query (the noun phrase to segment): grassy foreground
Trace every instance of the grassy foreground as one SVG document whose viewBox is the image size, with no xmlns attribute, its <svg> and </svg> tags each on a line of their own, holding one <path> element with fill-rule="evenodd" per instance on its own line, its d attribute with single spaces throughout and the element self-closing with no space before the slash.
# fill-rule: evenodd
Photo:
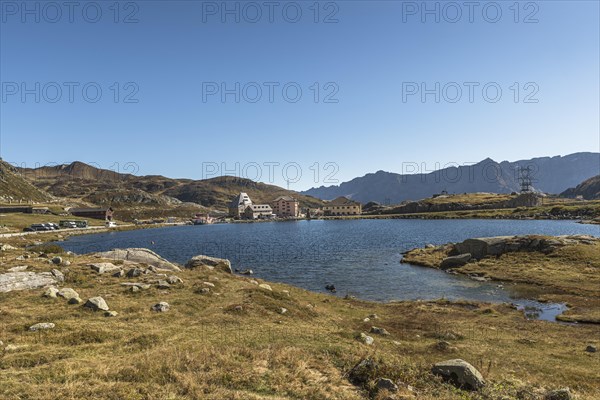
<svg viewBox="0 0 600 400">
<path fill-rule="evenodd" d="M 119 316 L 110 318 L 77 305 L 68 305 L 65 299 L 42 298 L 43 289 L 0 294 L 0 340 L 14 348 L 0 353 L 0 399 L 367 399 L 543 399 L 547 390 L 568 387 L 581 399 L 600 399 L 599 353 L 585 353 L 587 344 L 600 344 L 600 325 L 572 325 L 526 320 L 521 313 L 508 306 L 445 301 L 377 303 L 317 294 L 286 285 L 270 283 L 272 290 L 259 287 L 251 277 L 241 277 L 216 271 L 188 270 L 175 273 L 184 282 L 161 291 L 152 283 L 161 278 L 152 273 L 136 278 L 119 278 L 93 272 L 86 264 L 99 260 L 90 256 L 62 256 L 72 264 L 61 268 L 67 279 L 61 287 L 75 288 L 83 300 L 100 295 Z M 479 392 L 468 392 L 457 389 L 430 374 L 431 365 L 435 362 L 461 357 L 478 368 L 489 384 Z M 53 267 L 43 257 L 17 261 L 16 257 L 26 253 L 22 247 L 32 239 L 14 238 L 2 241 L 20 249 L 2 252 L 1 274 L 14 266 L 27 264 L 32 271 L 48 271 Z M 352 367 L 366 357 L 373 357 L 379 366 L 361 388 L 351 384 L 347 376 Z M 380 376 L 398 382 L 399 392 L 374 391 L 374 380 Z M 120 283 L 142 281 L 153 284 L 149 289 L 131 292 Z M 28 327 L 38 322 L 53 322 L 57 327 L 47 331 L 29 332 Z M 167 301 L 172 308 L 166 313 L 152 312 L 150 307 L 160 301 Z M 376 342 L 370 347 L 357 339 L 362 331 L 373 336 Z M 372 326 L 385 328 L 391 335 L 385 336 L 368 333 Z"/>
</svg>

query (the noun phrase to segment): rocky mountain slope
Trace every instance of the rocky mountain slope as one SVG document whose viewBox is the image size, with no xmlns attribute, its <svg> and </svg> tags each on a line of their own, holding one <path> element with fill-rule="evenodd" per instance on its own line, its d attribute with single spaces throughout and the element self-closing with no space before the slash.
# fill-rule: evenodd
<svg viewBox="0 0 600 400">
<path fill-rule="evenodd" d="M 188 202 L 211 208 L 225 210 L 232 197 L 242 191 L 247 192 L 255 203 L 269 203 L 279 196 L 288 195 L 298 198 L 302 206 L 316 207 L 323 203 L 320 200 L 275 186 L 235 177 L 219 177 L 205 180 L 175 179 L 155 175 L 137 176 L 97 168 L 81 162 L 75 162 L 70 164 L 21 170 L 22 174 L 37 187 L 56 196 L 79 199 L 100 205 L 126 206 L 131 205 L 160 206 L 172 206 Z"/>
<path fill-rule="evenodd" d="M 531 167 L 534 188 L 543 192 L 557 194 L 597 174 L 600 164 L 600 153 L 576 153 L 567 156 L 545 157 L 513 162 L 504 161 L 499 163 L 489 158 L 470 166 L 452 167 L 425 174 L 406 175 L 382 171 L 371 173 L 336 186 L 313 188 L 302 193 L 326 200 L 330 200 L 340 196 L 346 196 L 365 203 L 371 201 L 395 204 L 403 201 L 423 199 L 446 190 L 450 193 L 473 193 L 477 192 L 508 193 L 519 190 L 518 167 Z"/>
<path fill-rule="evenodd" d="M 589 200 L 600 199 L 600 175 L 596 176 L 586 180 L 580 184 L 573 188 L 568 189 L 561 194 L 562 197 L 572 198 L 576 198 L 578 196 L 582 196 L 584 199 Z"/>
<path fill-rule="evenodd" d="M 0 158 L 0 202 L 17 202 L 21 200 L 25 203 L 38 202 L 46 202 L 52 200 L 52 196 L 42 190 L 39 189 L 23 178 L 17 169 L 8 163 L 3 161 Z"/>
</svg>

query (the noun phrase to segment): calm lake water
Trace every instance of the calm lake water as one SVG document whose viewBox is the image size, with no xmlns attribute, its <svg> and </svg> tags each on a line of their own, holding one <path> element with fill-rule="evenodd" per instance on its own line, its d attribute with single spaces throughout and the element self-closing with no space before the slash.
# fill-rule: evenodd
<svg viewBox="0 0 600 400">
<path fill-rule="evenodd" d="M 481 283 L 462 276 L 451 275 L 438 270 L 400 263 L 401 252 L 415 247 L 461 241 L 473 237 L 530 234 L 562 235 L 567 234 L 585 234 L 600 236 L 600 226 L 579 224 L 571 221 L 453 220 L 324 220 L 238 224 L 225 224 L 173 227 L 77 236 L 59 244 L 78 254 L 117 248 L 138 247 L 150 248 L 165 258 L 182 264 L 195 255 L 201 254 L 230 259 L 235 270 L 252 269 L 257 277 L 276 282 L 283 282 L 314 291 L 325 292 L 324 285 L 335 284 L 339 296 L 350 294 L 363 299 L 380 301 L 446 298 L 453 300 L 462 299 L 495 302 L 512 302 L 524 307 L 533 307 L 539 318 L 551 320 L 565 308 L 558 305 L 542 305 L 535 302 L 512 299 L 510 293 L 496 283 Z"/>
</svg>

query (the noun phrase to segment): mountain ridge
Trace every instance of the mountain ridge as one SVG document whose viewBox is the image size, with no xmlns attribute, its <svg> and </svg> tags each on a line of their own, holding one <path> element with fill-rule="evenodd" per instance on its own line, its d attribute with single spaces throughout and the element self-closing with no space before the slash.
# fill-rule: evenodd
<svg viewBox="0 0 600 400">
<path fill-rule="evenodd" d="M 247 192 L 255 202 L 269 203 L 279 196 L 290 195 L 298 198 L 302 206 L 316 207 L 322 204 L 321 200 L 307 196 L 275 186 L 242 178 L 225 176 L 202 180 L 168 178 L 161 175 L 145 175 L 140 176 L 97 168 L 79 161 L 68 164 L 35 168 L 21 168 L 19 173 L 39 189 L 58 197 L 74 198 L 100 205 L 117 205 L 140 204 L 157 206 L 168 205 L 178 205 L 184 203 L 192 203 L 211 208 L 226 209 L 232 197 L 242 191 Z"/>
<path fill-rule="evenodd" d="M 581 152 L 563 156 L 539 157 L 526 160 L 496 162 L 489 157 L 475 164 L 467 166 L 453 166 L 428 173 L 404 174 L 382 171 L 367 174 L 337 185 L 327 187 L 323 186 L 309 189 L 300 193 L 328 200 L 341 196 L 345 196 L 364 203 L 372 201 L 394 204 L 409 200 L 413 201 L 430 197 L 445 190 L 451 193 L 472 193 L 476 192 L 509 193 L 519 190 L 518 167 L 532 167 L 533 189 L 547 193 L 558 194 L 571 187 L 575 186 L 584 180 L 596 175 L 600 172 L 600 153 Z"/>
</svg>

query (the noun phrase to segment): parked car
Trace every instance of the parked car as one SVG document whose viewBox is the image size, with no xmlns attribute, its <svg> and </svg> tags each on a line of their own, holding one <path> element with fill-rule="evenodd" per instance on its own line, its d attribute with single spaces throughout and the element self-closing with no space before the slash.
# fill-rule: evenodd
<svg viewBox="0 0 600 400">
<path fill-rule="evenodd" d="M 48 226 L 45 224 L 32 224 L 29 228 L 33 231 L 49 231 L 54 229 L 49 226 Z"/>
<path fill-rule="evenodd" d="M 115 222 L 111 221 L 106 221 L 105 227 L 106 226 L 108 228 L 113 228 L 117 227 L 117 224 Z"/>
</svg>

